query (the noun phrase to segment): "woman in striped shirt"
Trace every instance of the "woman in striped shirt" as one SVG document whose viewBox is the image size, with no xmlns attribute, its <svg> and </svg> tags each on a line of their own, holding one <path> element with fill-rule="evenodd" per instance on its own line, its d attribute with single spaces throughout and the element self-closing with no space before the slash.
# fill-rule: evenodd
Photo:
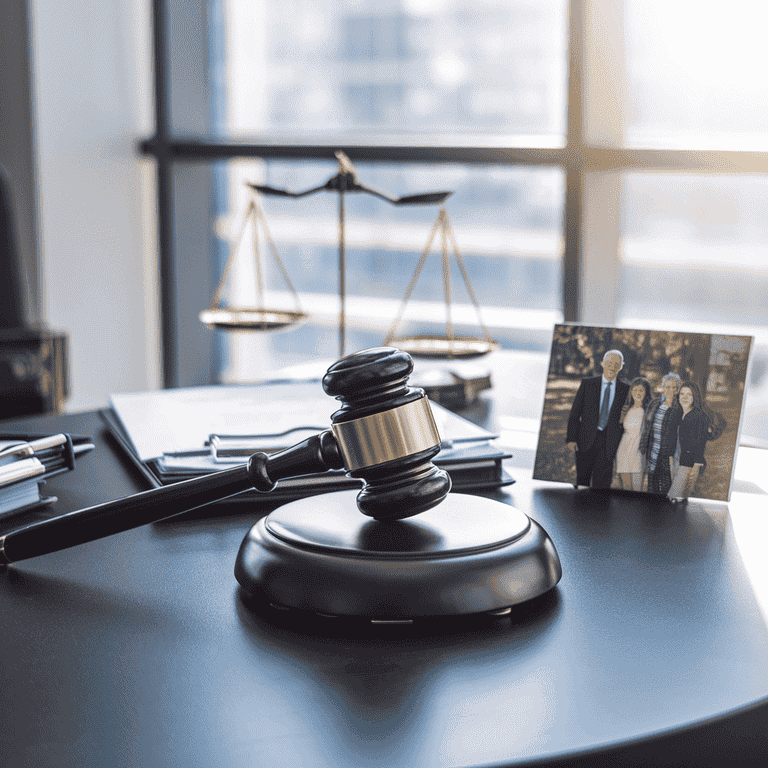
<svg viewBox="0 0 768 768">
<path fill-rule="evenodd" d="M 682 381 L 676 373 L 668 373 L 663 377 L 661 386 L 662 394 L 651 401 L 647 408 L 640 443 L 640 450 L 645 456 L 648 475 L 648 493 L 665 494 L 670 490 L 674 465 L 674 455 L 676 451 L 682 411 L 678 401 L 678 392 Z"/>
</svg>

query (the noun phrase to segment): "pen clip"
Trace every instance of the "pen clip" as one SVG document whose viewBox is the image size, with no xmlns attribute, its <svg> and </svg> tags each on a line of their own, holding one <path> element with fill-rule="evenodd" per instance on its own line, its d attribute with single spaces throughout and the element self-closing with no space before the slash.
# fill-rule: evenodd
<svg viewBox="0 0 768 768">
<path fill-rule="evenodd" d="M 67 435 L 63 433 L 53 435 L 44 437 L 29 441 L 20 442 L 16 445 L 9 446 L 4 449 L 0 450 L 0 457 L 4 457 L 18 453 L 29 455 L 48 449 L 71 442 L 71 438 Z"/>
<path fill-rule="evenodd" d="M 31 456 L 34 452 L 30 444 L 22 442 L 14 445 L 8 446 L 0 450 L 0 459 L 3 459 L 18 455 L 21 456 Z"/>
</svg>

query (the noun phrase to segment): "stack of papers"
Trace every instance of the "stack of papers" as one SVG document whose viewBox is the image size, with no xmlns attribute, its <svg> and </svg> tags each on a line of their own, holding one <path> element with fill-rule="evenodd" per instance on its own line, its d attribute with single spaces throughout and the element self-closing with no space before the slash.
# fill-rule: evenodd
<svg viewBox="0 0 768 768">
<path fill-rule="evenodd" d="M 331 426 L 331 414 L 341 405 L 324 394 L 318 381 L 283 382 L 244 386 L 219 386 L 182 388 L 150 392 L 115 394 L 110 399 L 110 409 L 102 414 L 114 436 L 154 488 L 224 469 L 243 462 L 254 452 L 281 450 Z M 482 490 L 510 484 L 515 481 L 503 470 L 502 461 L 511 455 L 495 445 L 496 436 L 434 403 L 432 408 L 444 446 L 434 462 L 449 471 L 455 490 Z M 262 500 L 296 498 L 314 493 L 360 487 L 360 481 L 346 476 L 342 470 L 282 480 L 269 495 L 250 491 L 237 497 Z"/>
</svg>

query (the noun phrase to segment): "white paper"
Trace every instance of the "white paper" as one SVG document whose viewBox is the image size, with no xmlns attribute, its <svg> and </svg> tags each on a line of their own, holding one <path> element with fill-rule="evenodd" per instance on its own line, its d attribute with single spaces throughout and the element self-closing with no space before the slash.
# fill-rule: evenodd
<svg viewBox="0 0 768 768">
<path fill-rule="evenodd" d="M 164 454 L 203 450 L 211 434 L 235 435 L 272 434 L 303 426 L 330 425 L 332 414 L 342 406 L 338 401 L 325 395 L 319 382 L 265 384 L 250 386 L 218 386 L 183 388 L 147 392 L 112 394 L 109 403 L 126 431 L 142 461 L 159 458 Z M 491 439 L 494 435 L 432 402 L 432 408 L 441 438 L 446 440 Z"/>
</svg>

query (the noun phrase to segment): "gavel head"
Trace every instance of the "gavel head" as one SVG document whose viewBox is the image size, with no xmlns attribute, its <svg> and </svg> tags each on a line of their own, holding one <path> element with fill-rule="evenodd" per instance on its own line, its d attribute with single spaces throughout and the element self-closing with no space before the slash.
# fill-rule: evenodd
<svg viewBox="0 0 768 768">
<path fill-rule="evenodd" d="M 451 482 L 447 473 L 434 465 L 431 460 L 440 450 L 440 439 L 429 402 L 423 390 L 407 386 L 407 378 L 413 369 L 413 361 L 406 352 L 387 347 L 365 350 L 340 359 L 329 368 L 322 381 L 325 392 L 341 401 L 342 407 L 332 415 L 332 428 L 349 475 L 363 480 L 365 484 L 356 501 L 362 513 L 378 520 L 396 520 L 412 516 L 438 505 L 450 491 Z"/>
</svg>

